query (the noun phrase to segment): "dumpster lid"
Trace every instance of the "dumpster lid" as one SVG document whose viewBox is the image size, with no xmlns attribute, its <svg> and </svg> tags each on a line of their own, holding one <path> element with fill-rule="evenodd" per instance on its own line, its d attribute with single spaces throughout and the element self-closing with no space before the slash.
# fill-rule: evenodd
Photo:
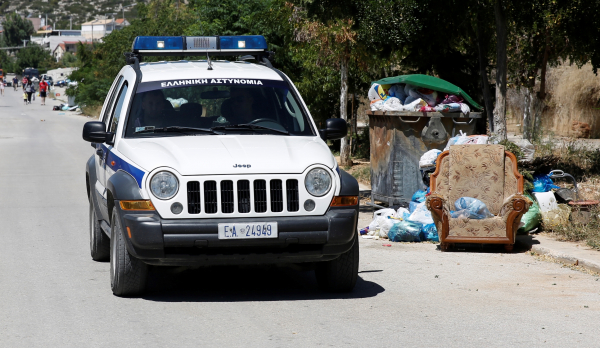
<svg viewBox="0 0 600 348">
<path fill-rule="evenodd" d="M 412 74 L 410 75 L 402 75 L 394 77 L 387 77 L 373 82 L 381 85 L 386 84 L 394 84 L 403 83 L 447 93 L 462 96 L 469 104 L 478 109 L 482 110 L 483 108 L 478 104 L 465 92 L 459 87 L 445 80 L 432 76 L 420 74 Z"/>
</svg>

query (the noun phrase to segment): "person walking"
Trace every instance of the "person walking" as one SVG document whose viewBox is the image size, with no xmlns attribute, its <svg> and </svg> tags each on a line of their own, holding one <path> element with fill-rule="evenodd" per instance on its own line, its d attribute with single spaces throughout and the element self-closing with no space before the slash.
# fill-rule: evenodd
<svg viewBox="0 0 600 348">
<path fill-rule="evenodd" d="M 24 90 L 25 92 L 26 85 L 29 81 L 27 77 L 25 76 L 22 81 L 23 92 Z"/>
<path fill-rule="evenodd" d="M 27 95 L 27 103 L 31 105 L 31 101 L 32 95 L 34 92 L 34 87 L 32 82 L 30 81 L 29 80 L 25 86 L 24 84 L 24 88 Z"/>
<path fill-rule="evenodd" d="M 46 94 L 49 86 L 47 82 L 46 83 L 45 78 L 42 78 L 41 82 L 39 84 L 39 89 L 41 101 L 41 105 L 45 105 Z"/>
<path fill-rule="evenodd" d="M 13 85 L 14 91 L 17 91 L 18 85 L 19 80 L 18 80 L 16 76 L 14 76 L 12 82 L 13 80 Z"/>
</svg>

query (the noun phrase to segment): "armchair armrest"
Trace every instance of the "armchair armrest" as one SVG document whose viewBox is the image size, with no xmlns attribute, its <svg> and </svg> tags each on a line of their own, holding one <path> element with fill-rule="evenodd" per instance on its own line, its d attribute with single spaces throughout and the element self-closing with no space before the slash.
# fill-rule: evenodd
<svg viewBox="0 0 600 348">
<path fill-rule="evenodd" d="M 442 219 L 446 204 L 445 198 L 443 196 L 436 193 L 432 193 L 431 195 L 427 196 L 426 203 L 427 208 L 431 211 L 433 216 L 437 217 L 440 221 Z"/>
<path fill-rule="evenodd" d="M 500 211 L 499 217 L 500 216 L 506 221 L 509 215 L 514 212 L 517 215 L 521 215 L 526 213 L 532 204 L 532 201 L 527 197 L 521 194 L 514 194 L 506 198 Z"/>
</svg>

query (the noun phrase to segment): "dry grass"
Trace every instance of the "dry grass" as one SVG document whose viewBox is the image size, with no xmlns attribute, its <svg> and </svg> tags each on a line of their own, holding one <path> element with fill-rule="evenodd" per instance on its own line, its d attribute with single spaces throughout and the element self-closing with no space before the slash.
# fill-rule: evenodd
<svg viewBox="0 0 600 348">
<path fill-rule="evenodd" d="M 81 108 L 83 115 L 90 116 L 96 118 L 98 118 L 102 109 L 102 105 L 97 105 L 99 106 L 91 106 L 93 107 L 84 106 Z"/>
<path fill-rule="evenodd" d="M 547 93 L 546 106 L 542 113 L 542 128 L 561 136 L 574 136 L 575 132 L 572 129 L 573 122 L 584 122 L 590 125 L 592 138 L 600 138 L 600 75 L 594 75 L 591 64 L 587 64 L 579 68 L 577 66 L 566 63 L 549 69 L 547 75 Z M 509 89 L 507 97 L 509 115 L 507 115 L 509 126 L 509 131 L 519 133 L 522 129 L 523 106 L 525 94 L 524 90 Z M 539 81 L 534 90 L 539 91 Z"/>
<path fill-rule="evenodd" d="M 361 162 L 350 167 L 346 167 L 343 169 L 356 178 L 359 182 L 364 184 L 370 186 L 371 172 L 371 167 L 369 162 Z"/>
</svg>

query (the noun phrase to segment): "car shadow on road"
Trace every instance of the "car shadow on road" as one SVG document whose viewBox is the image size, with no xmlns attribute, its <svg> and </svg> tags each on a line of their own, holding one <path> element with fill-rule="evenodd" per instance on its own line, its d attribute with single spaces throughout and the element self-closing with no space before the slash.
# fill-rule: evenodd
<svg viewBox="0 0 600 348">
<path fill-rule="evenodd" d="M 327 293 L 320 290 L 317 285 L 313 271 L 296 269 L 288 267 L 277 267 L 261 266 L 249 267 L 222 266 L 196 269 L 183 269 L 163 267 L 153 267 L 149 275 L 146 294 L 142 298 L 150 301 L 165 302 L 234 302 L 257 301 L 282 301 L 365 298 L 374 297 L 386 290 L 377 283 L 365 280 L 359 276 L 354 290 L 349 293 Z"/>
</svg>

